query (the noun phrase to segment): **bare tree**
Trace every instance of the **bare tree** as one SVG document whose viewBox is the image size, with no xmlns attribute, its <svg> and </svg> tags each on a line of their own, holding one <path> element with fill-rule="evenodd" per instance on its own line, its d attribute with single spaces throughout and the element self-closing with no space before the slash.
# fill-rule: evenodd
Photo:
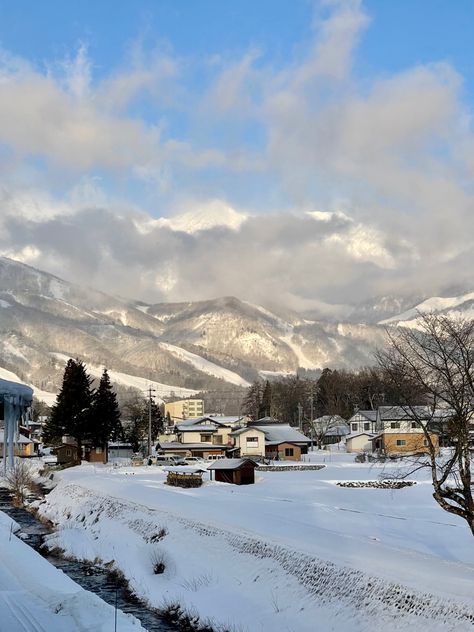
<svg viewBox="0 0 474 632">
<path fill-rule="evenodd" d="M 386 372 L 409 419 L 423 430 L 425 457 L 419 460 L 417 467 L 430 467 L 434 499 L 446 511 L 459 516 L 467 522 L 474 536 L 474 514 L 473 485 L 471 469 L 471 423 L 474 419 L 474 321 L 455 318 L 437 314 L 418 314 L 416 327 L 387 330 L 389 341 L 388 349 L 377 354 L 379 364 Z M 441 430 L 445 433 L 451 445 L 450 454 L 442 458 L 438 455 L 438 442 L 435 437 Z"/>
<path fill-rule="evenodd" d="M 310 427 L 311 437 L 316 443 L 318 450 L 322 448 L 324 439 L 329 432 L 338 428 L 345 423 L 345 420 L 338 415 L 325 415 L 309 422 Z M 343 436 L 342 432 L 340 436 Z"/>
<path fill-rule="evenodd" d="M 26 496 L 34 484 L 31 469 L 26 461 L 17 458 L 13 467 L 7 471 L 6 480 L 11 491 L 12 491 L 14 504 L 21 507 L 25 502 Z"/>
</svg>

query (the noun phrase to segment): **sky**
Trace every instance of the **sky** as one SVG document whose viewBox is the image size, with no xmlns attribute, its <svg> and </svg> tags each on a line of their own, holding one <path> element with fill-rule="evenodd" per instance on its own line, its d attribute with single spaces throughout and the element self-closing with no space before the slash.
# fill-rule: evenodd
<svg viewBox="0 0 474 632">
<path fill-rule="evenodd" d="M 206 0 L 63 1 L 0 0 L 0 253 L 73 281 L 146 302 L 200 300 L 229 294 L 260 303 L 278 303 L 297 310 L 326 310 L 383 296 L 423 297 L 473 290 L 471 269 L 474 258 L 474 139 L 472 123 L 474 76 L 472 31 L 474 4 L 471 0 L 291 0 L 230 1 Z"/>
</svg>

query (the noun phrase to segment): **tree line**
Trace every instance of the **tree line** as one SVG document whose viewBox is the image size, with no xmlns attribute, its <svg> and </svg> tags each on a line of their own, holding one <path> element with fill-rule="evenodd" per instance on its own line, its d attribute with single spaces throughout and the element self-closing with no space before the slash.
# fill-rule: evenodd
<svg viewBox="0 0 474 632">
<path fill-rule="evenodd" d="M 93 378 L 88 374 L 82 361 L 71 359 L 66 364 L 61 388 L 43 429 L 43 440 L 45 444 L 53 444 L 61 441 L 63 436 L 70 436 L 76 439 L 79 450 L 85 442 L 98 446 L 103 446 L 109 441 L 125 441 L 132 444 L 134 451 L 138 451 L 147 435 L 150 412 L 152 425 L 152 438 L 156 437 L 163 427 L 163 417 L 160 409 L 155 403 L 137 395 L 129 399 L 120 409 L 115 391 L 112 387 L 107 370 L 104 370 L 97 388 L 93 388 Z"/>
<path fill-rule="evenodd" d="M 290 376 L 271 381 L 256 380 L 249 387 L 243 402 L 242 411 L 254 420 L 268 416 L 293 425 L 309 423 L 313 419 L 324 416 L 339 416 L 348 420 L 357 409 L 364 410 L 375 410 L 381 405 L 399 405 L 400 401 L 399 389 L 394 384 L 393 376 L 383 367 L 368 367 L 356 371 L 340 370 L 325 368 L 317 379 L 306 378 L 298 376 Z M 411 394 L 422 402 L 424 398 L 423 393 L 412 384 L 410 388 Z"/>
</svg>

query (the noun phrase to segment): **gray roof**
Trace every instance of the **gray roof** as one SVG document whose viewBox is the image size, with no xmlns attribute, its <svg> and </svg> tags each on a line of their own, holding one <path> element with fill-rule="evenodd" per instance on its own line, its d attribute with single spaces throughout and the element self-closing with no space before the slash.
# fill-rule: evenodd
<svg viewBox="0 0 474 632">
<path fill-rule="evenodd" d="M 220 426 L 226 426 L 234 424 L 242 420 L 243 418 L 239 416 L 202 416 L 197 418 L 190 418 L 179 422 L 179 426 L 188 426 L 197 425 L 202 422 L 206 421 L 210 421 Z"/>
<path fill-rule="evenodd" d="M 183 425 L 181 424 L 175 427 L 178 432 L 217 432 L 217 430 L 214 426 L 202 425 Z"/>
<path fill-rule="evenodd" d="M 359 433 L 350 434 L 346 436 L 346 442 L 350 440 L 364 435 L 370 437 L 368 438 L 373 438 L 375 435 L 375 433 L 365 432 L 357 432 Z"/>
<path fill-rule="evenodd" d="M 219 459 L 213 462 L 208 468 L 210 470 L 214 470 L 218 469 L 233 470 L 237 469 L 244 464 L 249 462 L 257 466 L 256 462 L 251 459 L 247 458 L 241 458 L 237 459 L 229 458 L 225 458 L 223 459 Z"/>
<path fill-rule="evenodd" d="M 254 431 L 256 430 L 262 432 L 264 430 L 255 426 L 247 426 L 249 427 L 244 427 L 236 430 L 228 434 L 231 436 L 237 436 L 249 431 Z"/>
<path fill-rule="evenodd" d="M 363 416 L 363 417 L 367 419 L 367 421 L 375 422 L 377 418 L 377 411 L 373 410 L 359 410 L 354 413 L 354 414 L 349 420 L 349 422 L 352 422 L 353 418 L 354 417 L 358 414 Z"/>
<path fill-rule="evenodd" d="M 433 415 L 433 412 L 431 408 L 427 406 L 381 406 L 377 409 L 380 415 L 380 419 L 384 421 L 391 420 L 416 420 L 417 418 L 426 419 L 431 419 Z"/>
<path fill-rule="evenodd" d="M 281 443 L 285 442 L 298 443 L 304 443 L 309 444 L 311 441 L 297 429 L 287 424 L 278 423 L 274 424 L 270 424 L 261 426 L 256 425 L 251 427 L 257 428 L 263 431 L 265 435 L 266 441 L 274 443 Z"/>
</svg>

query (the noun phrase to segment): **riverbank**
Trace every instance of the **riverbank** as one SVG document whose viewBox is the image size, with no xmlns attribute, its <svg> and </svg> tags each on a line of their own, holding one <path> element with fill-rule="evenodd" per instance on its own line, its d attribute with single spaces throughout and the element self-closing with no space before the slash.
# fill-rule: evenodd
<svg viewBox="0 0 474 632">
<path fill-rule="evenodd" d="M 83 589 L 66 575 L 53 566 L 32 548 L 16 535 L 19 531 L 19 526 L 4 513 L 0 511 L 0 632 L 90 632 L 108 632 L 114 629 L 115 609 L 93 594 Z M 146 632 L 135 617 L 118 611 L 117 616 L 117 624 L 122 632 Z"/>
</svg>

